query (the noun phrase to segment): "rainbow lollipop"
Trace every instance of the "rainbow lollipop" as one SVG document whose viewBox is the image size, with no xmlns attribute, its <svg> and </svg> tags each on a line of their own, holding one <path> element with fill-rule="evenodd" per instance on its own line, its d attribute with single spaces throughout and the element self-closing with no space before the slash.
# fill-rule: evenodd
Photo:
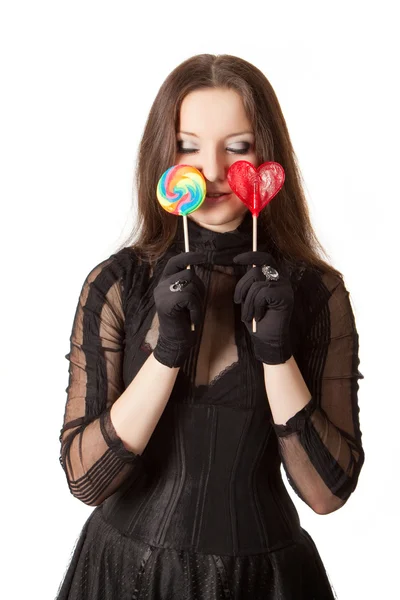
<svg viewBox="0 0 400 600">
<path fill-rule="evenodd" d="M 187 165 L 176 165 L 166 170 L 161 176 L 158 182 L 157 189 L 157 198 L 162 207 L 167 211 L 175 215 L 182 215 L 184 223 L 186 221 L 185 217 L 200 207 L 206 196 L 206 183 L 202 174 L 196 169 Z M 185 248 L 187 253 L 190 248 Z"/>
<path fill-rule="evenodd" d="M 167 169 L 160 178 L 157 187 L 157 197 L 162 207 L 167 211 L 173 214 L 186 216 L 196 210 L 201 205 L 204 200 L 206 192 L 206 185 L 205 180 L 201 172 L 192 166 L 180 164 Z"/>
<path fill-rule="evenodd" d="M 188 165 L 177 165 L 171 167 L 165 171 L 158 181 L 157 190 L 157 197 L 160 204 L 167 212 L 177 215 L 183 216 L 185 243 L 185 251 L 189 252 L 189 245 L 187 223 L 187 215 L 195 211 L 204 202 L 206 191 L 206 185 L 205 180 L 200 171 L 193 167 Z"/>
<path fill-rule="evenodd" d="M 156 192 L 159 203 L 166 211 L 183 217 L 184 233 L 185 251 L 189 253 L 189 243 L 187 219 L 187 215 L 198 209 L 205 199 L 206 191 L 206 182 L 201 172 L 192 166 L 180 164 L 171 167 L 165 171 L 159 179 Z M 194 324 L 192 323 L 192 330 L 194 330 Z M 191 269 L 189 264 L 186 269 Z"/>
</svg>

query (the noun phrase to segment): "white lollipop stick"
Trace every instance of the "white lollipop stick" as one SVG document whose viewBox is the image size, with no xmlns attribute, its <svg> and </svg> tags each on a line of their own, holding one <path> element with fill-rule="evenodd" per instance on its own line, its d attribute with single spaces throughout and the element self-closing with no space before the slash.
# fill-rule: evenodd
<svg viewBox="0 0 400 600">
<path fill-rule="evenodd" d="M 184 232 L 184 236 L 185 252 L 189 252 L 189 241 L 188 230 L 187 215 L 182 215 L 183 220 Z M 195 331 L 195 327 L 194 323 L 191 323 L 191 331 Z M 190 269 L 190 265 L 187 265 L 186 269 Z"/>
<path fill-rule="evenodd" d="M 257 251 L 257 216 L 253 214 L 253 251 Z M 252 327 L 252 331 L 256 333 L 256 322 L 254 317 L 253 316 Z M 257 265 L 253 265 L 253 267 L 255 266 Z"/>
</svg>

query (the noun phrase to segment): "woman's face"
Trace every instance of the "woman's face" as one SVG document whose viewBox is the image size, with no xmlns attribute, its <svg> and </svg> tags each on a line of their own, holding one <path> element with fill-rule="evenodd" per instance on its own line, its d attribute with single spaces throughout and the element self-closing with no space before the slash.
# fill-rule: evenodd
<svg viewBox="0 0 400 600">
<path fill-rule="evenodd" d="M 181 106 L 179 131 L 177 133 L 177 154 L 175 164 L 187 164 L 196 168 L 202 173 L 206 181 L 206 198 L 200 207 L 188 216 L 203 227 L 220 232 L 231 231 L 239 225 L 248 209 L 231 190 L 227 180 L 227 171 L 232 164 L 239 160 L 245 160 L 257 166 L 254 144 L 255 140 L 251 124 L 246 115 L 241 97 L 238 93 L 230 89 L 219 88 L 207 89 L 190 92 L 184 99 Z M 223 193 L 219 198 L 209 197 L 216 193 Z"/>
</svg>

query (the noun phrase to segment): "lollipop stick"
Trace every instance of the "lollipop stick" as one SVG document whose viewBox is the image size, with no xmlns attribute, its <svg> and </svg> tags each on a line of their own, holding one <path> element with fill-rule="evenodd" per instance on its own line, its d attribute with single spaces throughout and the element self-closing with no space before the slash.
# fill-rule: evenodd
<svg viewBox="0 0 400 600">
<path fill-rule="evenodd" d="M 188 232 L 187 215 L 182 215 L 183 217 L 184 234 L 185 252 L 189 252 L 189 239 Z M 195 326 L 192 322 L 191 325 L 191 331 L 195 331 Z M 190 269 L 190 265 L 187 265 L 186 269 Z"/>
<path fill-rule="evenodd" d="M 257 216 L 253 214 L 253 251 L 257 251 Z M 252 325 L 252 331 L 256 333 L 256 323 L 255 318 L 253 318 Z M 253 267 L 255 266 L 254 264 Z"/>
<path fill-rule="evenodd" d="M 183 215 L 184 235 L 185 252 L 189 252 L 189 241 L 188 232 L 187 215 Z M 190 265 L 187 265 L 187 269 L 190 269 Z"/>
</svg>

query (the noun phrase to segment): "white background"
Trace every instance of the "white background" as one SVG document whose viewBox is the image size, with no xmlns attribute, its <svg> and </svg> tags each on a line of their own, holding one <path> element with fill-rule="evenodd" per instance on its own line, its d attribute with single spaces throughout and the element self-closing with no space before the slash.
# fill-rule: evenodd
<svg viewBox="0 0 400 600">
<path fill-rule="evenodd" d="M 93 509 L 71 496 L 59 460 L 59 436 L 67 394 L 69 336 L 81 286 L 90 269 L 112 253 L 130 231 L 134 217 L 131 211 L 133 172 L 139 140 L 153 99 L 167 74 L 184 59 L 199 53 L 231 53 L 252 62 L 266 74 L 278 95 L 304 178 L 313 224 L 335 267 L 342 271 L 352 299 L 360 341 L 360 415 L 366 459 L 355 493 L 341 510 L 323 517 L 312 512 L 289 488 L 304 527 L 313 536 L 339 599 L 400 598 L 398 579 L 398 431 L 398 245 L 399 241 L 397 165 L 399 157 L 398 27 L 394 12 L 396 2 L 255 2 L 170 2 L 163 4 L 112 1 L 11 1 L 0 4 L 0 96 L 1 291 L 2 509 L 2 546 L 6 553 L 0 591 L 3 598 L 53 599 L 82 526 Z"/>
</svg>

